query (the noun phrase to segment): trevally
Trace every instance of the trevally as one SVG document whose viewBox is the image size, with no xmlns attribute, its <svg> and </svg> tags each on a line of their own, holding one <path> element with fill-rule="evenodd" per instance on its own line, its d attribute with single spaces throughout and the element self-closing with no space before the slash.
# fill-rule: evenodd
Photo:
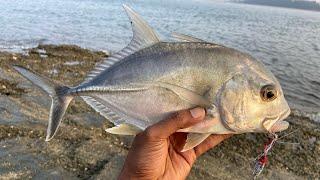
<svg viewBox="0 0 320 180">
<path fill-rule="evenodd" d="M 73 87 L 69 87 L 52 81 L 20 66 L 13 66 L 17 71 L 47 93 L 52 99 L 49 121 L 47 132 L 46 141 L 52 139 L 56 132 L 69 103 L 77 96 L 81 96 L 90 106 L 116 126 L 105 131 L 116 134 L 134 135 L 151 125 L 167 118 L 175 112 L 199 106 L 207 109 L 206 119 L 202 122 L 191 127 L 179 131 L 189 133 L 183 150 L 188 150 L 199 144 L 211 134 L 236 134 L 250 132 L 272 133 L 288 129 L 289 123 L 282 120 L 289 115 L 290 109 L 285 99 L 280 84 L 271 72 L 259 61 L 247 54 L 237 50 L 189 36 L 175 33 L 174 37 L 178 41 L 170 42 L 161 41 L 155 31 L 135 12 L 127 6 L 123 6 L 131 21 L 133 32 L 133 37 L 130 43 L 123 49 L 105 59 L 91 71 L 80 85 Z"/>
</svg>

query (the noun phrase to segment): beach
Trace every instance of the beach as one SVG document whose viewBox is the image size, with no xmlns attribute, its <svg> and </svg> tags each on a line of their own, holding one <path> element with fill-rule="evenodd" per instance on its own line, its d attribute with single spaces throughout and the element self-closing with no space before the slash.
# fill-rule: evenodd
<svg viewBox="0 0 320 180">
<path fill-rule="evenodd" d="M 0 175 L 1 179 L 56 179 L 115 179 L 120 171 L 127 153 L 131 145 L 132 137 L 126 136 L 119 136 L 106 133 L 105 129 L 113 125 L 87 105 L 81 98 L 77 98 L 72 102 L 54 139 L 49 142 L 45 142 L 46 129 L 50 104 L 50 98 L 44 93 L 14 71 L 10 65 L 16 64 L 21 65 L 64 84 L 71 86 L 76 85 L 81 82 L 92 68 L 104 58 L 108 56 L 108 51 L 94 51 L 81 48 L 75 45 L 39 45 L 23 52 L 0 52 Z M 290 122 L 290 128 L 278 135 L 283 135 L 293 131 L 294 133 L 282 139 L 275 145 L 269 158 L 269 162 L 264 171 L 258 179 L 315 179 L 320 178 L 320 127 L 318 122 L 297 110 L 293 109 L 287 120 Z M 252 178 L 252 171 L 255 157 L 263 150 L 263 145 L 267 139 L 265 134 L 249 134 L 235 135 L 207 153 L 197 160 L 188 179 L 247 179 Z"/>
</svg>

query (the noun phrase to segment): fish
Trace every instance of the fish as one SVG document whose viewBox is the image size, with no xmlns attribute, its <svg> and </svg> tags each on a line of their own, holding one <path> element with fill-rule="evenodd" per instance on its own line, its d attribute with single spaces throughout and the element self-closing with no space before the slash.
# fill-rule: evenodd
<svg viewBox="0 0 320 180">
<path fill-rule="evenodd" d="M 56 133 L 70 102 L 76 97 L 80 96 L 86 103 L 116 126 L 106 129 L 106 132 L 121 135 L 135 135 L 143 131 L 150 126 L 171 116 L 179 111 L 196 107 L 202 107 L 206 109 L 206 116 L 203 121 L 190 127 L 178 131 L 188 133 L 186 141 L 182 151 L 191 149 L 199 144 L 212 134 L 270 133 L 282 131 L 289 127 L 289 123 L 283 120 L 291 113 L 280 84 L 274 75 L 260 61 L 248 54 L 241 51 L 191 36 L 177 33 L 172 33 L 173 40 L 161 40 L 155 30 L 137 13 L 127 5 L 123 5 L 131 23 L 133 34 L 132 40 L 126 47 L 104 59 L 95 67 L 79 85 L 72 87 L 56 82 L 33 71 L 17 65 L 13 66 L 15 70 L 49 95 L 52 100 L 46 137 L 46 141 L 50 141 Z"/>
</svg>

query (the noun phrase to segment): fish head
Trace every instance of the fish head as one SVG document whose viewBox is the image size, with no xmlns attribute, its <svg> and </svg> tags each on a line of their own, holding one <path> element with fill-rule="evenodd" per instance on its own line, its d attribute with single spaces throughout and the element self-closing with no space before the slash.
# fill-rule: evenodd
<svg viewBox="0 0 320 180">
<path fill-rule="evenodd" d="M 287 102 L 284 97 L 282 89 L 279 83 L 272 73 L 265 68 L 260 64 L 251 66 L 242 72 L 238 73 L 228 80 L 220 90 L 220 95 L 218 99 L 220 119 L 225 126 L 236 133 L 253 132 L 267 132 L 272 133 L 282 131 L 288 128 L 289 122 L 283 121 L 290 113 L 290 109 Z"/>
</svg>

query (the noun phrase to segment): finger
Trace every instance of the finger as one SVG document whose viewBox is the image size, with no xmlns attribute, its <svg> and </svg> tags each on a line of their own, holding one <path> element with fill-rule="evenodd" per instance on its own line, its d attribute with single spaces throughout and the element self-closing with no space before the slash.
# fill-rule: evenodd
<svg viewBox="0 0 320 180">
<path fill-rule="evenodd" d="M 204 141 L 194 148 L 196 156 L 198 157 L 210 149 L 214 147 L 220 143 L 224 140 L 232 136 L 232 134 L 225 134 L 221 135 L 211 135 Z"/>
<path fill-rule="evenodd" d="M 203 120 L 205 116 L 205 110 L 202 108 L 196 108 L 189 110 L 185 110 L 177 113 L 177 114 L 166 120 L 161 121 L 147 128 L 145 132 L 148 136 L 158 138 L 166 138 L 168 137 L 175 132 L 180 129 L 189 127 Z"/>
</svg>

